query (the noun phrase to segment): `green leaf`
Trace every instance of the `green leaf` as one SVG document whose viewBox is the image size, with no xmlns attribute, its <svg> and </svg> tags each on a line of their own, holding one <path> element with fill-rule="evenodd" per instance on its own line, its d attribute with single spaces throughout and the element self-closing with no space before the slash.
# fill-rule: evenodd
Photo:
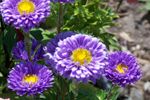
<svg viewBox="0 0 150 100">
<path fill-rule="evenodd" d="M 120 50 L 121 49 L 119 43 L 118 45 L 118 40 L 113 36 L 115 35 L 105 32 L 103 33 L 102 33 L 99 35 L 100 39 L 107 47 L 109 50 L 111 48 L 113 50 Z"/>
<path fill-rule="evenodd" d="M 7 27 L 4 31 L 3 37 L 3 41 L 5 48 L 4 47 L 5 51 L 6 51 L 10 54 L 14 45 L 15 45 L 16 41 L 16 33 L 15 29 L 11 27 Z"/>
<path fill-rule="evenodd" d="M 49 30 L 45 30 L 41 28 L 35 28 L 36 29 L 32 29 L 30 32 L 33 37 L 39 41 L 43 41 L 44 43 L 48 42 L 51 38 L 53 38 L 55 33 L 55 29 Z"/>
<path fill-rule="evenodd" d="M 9 67 L 10 69 L 12 65 L 11 58 L 11 53 L 12 49 L 16 43 L 16 32 L 14 28 L 7 26 L 2 34 L 1 33 L 0 40 L 0 66 L 1 64 L 0 69 L 0 71 L 3 75 L 5 77 L 3 81 L 4 82 L 6 83 L 6 79 L 8 79 L 6 77 L 9 71 Z"/>
<path fill-rule="evenodd" d="M 43 37 L 43 41 L 48 41 L 52 38 L 53 38 L 56 33 L 55 34 L 55 30 L 43 30 L 42 33 Z"/>
<path fill-rule="evenodd" d="M 43 38 L 42 33 L 42 29 L 34 29 L 30 31 L 31 35 L 37 40 L 41 41 Z"/>
<path fill-rule="evenodd" d="M 79 87 L 78 93 L 77 100 L 105 100 L 106 94 L 106 92 L 102 90 L 96 88 L 90 84 L 79 84 L 79 85 L 78 89 Z"/>
</svg>

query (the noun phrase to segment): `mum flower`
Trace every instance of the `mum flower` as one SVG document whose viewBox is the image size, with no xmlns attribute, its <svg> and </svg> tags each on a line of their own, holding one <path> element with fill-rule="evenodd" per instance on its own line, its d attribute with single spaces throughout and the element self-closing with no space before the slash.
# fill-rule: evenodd
<svg viewBox="0 0 150 100">
<path fill-rule="evenodd" d="M 24 41 L 19 41 L 19 43 L 18 41 L 16 45 L 13 49 L 12 52 L 13 58 L 20 60 L 27 60 L 25 61 L 29 60 L 28 53 L 25 47 L 25 45 Z M 41 46 L 39 42 L 34 39 L 32 39 L 31 55 L 32 60 L 37 61 L 43 59 L 43 53 L 44 55 L 43 46 Z"/>
<path fill-rule="evenodd" d="M 67 78 L 71 79 L 75 79 L 76 81 L 83 82 L 87 83 L 90 79 L 93 82 L 95 82 L 101 75 L 103 71 L 103 68 L 106 66 L 107 62 L 107 51 L 105 45 L 96 38 L 93 37 L 88 35 L 78 34 L 67 38 L 59 42 L 55 52 L 54 55 L 54 59 L 56 63 L 55 69 L 57 70 L 59 74 Z"/>
<path fill-rule="evenodd" d="M 58 48 L 58 42 L 66 38 L 76 34 L 75 32 L 67 31 L 68 32 L 63 32 L 58 34 L 52 39 L 50 40 L 44 48 L 45 54 L 45 59 L 47 60 L 45 60 L 47 64 L 48 64 L 52 67 L 56 66 L 55 65 L 55 63 L 53 59 L 53 56 L 56 49 L 57 46 Z"/>
<path fill-rule="evenodd" d="M 109 61 L 109 63 L 105 70 L 105 73 L 106 77 L 114 83 L 115 83 L 123 87 L 126 85 L 135 83 L 136 81 L 140 79 L 141 75 L 141 72 L 139 68 L 139 64 L 137 63 L 136 58 L 132 55 L 128 53 L 119 51 L 117 52 L 115 52 L 109 55 L 108 63 Z"/>
<path fill-rule="evenodd" d="M 49 1 L 56 2 L 67 3 L 71 3 L 75 1 L 76 0 L 51 0 Z"/>
<path fill-rule="evenodd" d="M 53 82 L 54 78 L 51 71 L 45 66 L 44 65 L 40 65 L 35 63 L 27 62 L 26 63 L 20 62 L 22 63 L 15 65 L 17 66 L 13 68 L 10 72 L 8 78 L 8 88 L 12 89 L 12 90 L 17 92 L 17 94 L 21 96 L 26 94 L 29 95 L 34 95 L 38 93 L 42 93 L 45 90 L 47 90 L 47 88 L 52 87 Z"/>
<path fill-rule="evenodd" d="M 16 29 L 20 29 L 20 28 L 27 32 L 32 28 L 33 28 L 38 25 L 39 25 L 39 23 L 45 20 L 45 18 L 49 16 L 50 14 L 50 0 L 4 0 L 1 5 L 2 6 L 0 11 L 1 11 L 2 16 L 4 21 L 6 24 L 10 24 L 16 28 Z"/>
</svg>

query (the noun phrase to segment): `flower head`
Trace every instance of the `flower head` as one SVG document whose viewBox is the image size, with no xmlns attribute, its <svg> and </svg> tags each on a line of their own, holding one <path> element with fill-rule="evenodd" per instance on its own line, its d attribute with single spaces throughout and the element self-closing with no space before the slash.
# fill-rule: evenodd
<svg viewBox="0 0 150 100">
<path fill-rule="evenodd" d="M 65 77 L 70 79 L 74 79 L 80 82 L 87 82 L 90 80 L 93 82 L 100 77 L 103 72 L 103 70 L 107 63 L 107 50 L 105 46 L 102 42 L 98 41 L 100 40 L 89 35 L 77 34 L 63 40 L 58 43 L 58 46 L 54 54 L 54 59 L 56 63 L 55 69 L 57 70 L 59 74 Z"/>
<path fill-rule="evenodd" d="M 49 16 L 50 14 L 50 0 L 4 0 L 1 5 L 2 6 L 0 11 L 1 11 L 2 16 L 4 21 L 6 24 L 10 24 L 14 26 L 17 29 L 22 29 L 27 32 L 32 28 L 33 28 L 38 25 L 39 25 L 39 23 L 45 20 L 45 18 Z"/>
<path fill-rule="evenodd" d="M 24 41 L 21 41 L 17 42 L 16 46 L 13 48 L 12 53 L 13 57 L 16 59 L 20 60 L 24 60 L 28 61 L 29 59 L 27 50 L 26 50 Z M 44 51 L 43 50 L 43 46 L 41 46 L 39 42 L 34 39 L 32 39 L 31 55 L 32 60 L 37 61 L 43 58 Z"/>
<path fill-rule="evenodd" d="M 49 1 L 54 2 L 67 3 L 71 3 L 75 1 L 76 0 L 51 0 Z"/>
<path fill-rule="evenodd" d="M 112 81 L 112 82 L 124 87 L 126 85 L 131 84 L 135 82 L 140 79 L 141 75 L 141 70 L 140 72 L 139 66 L 137 62 L 135 57 L 132 55 L 128 53 L 119 51 L 117 52 L 115 52 L 109 55 L 109 60 L 108 58 L 109 63 L 105 70 L 105 74 L 108 79 Z"/>
<path fill-rule="evenodd" d="M 57 46 L 58 48 L 58 42 L 66 38 L 76 34 L 75 32 L 67 31 L 68 32 L 63 32 L 58 34 L 52 39 L 50 40 L 44 48 L 45 54 L 45 59 L 47 60 L 45 60 L 47 64 L 51 65 L 51 67 L 54 67 L 55 65 L 55 63 L 53 59 L 53 56 L 56 49 Z"/>
<path fill-rule="evenodd" d="M 17 66 L 13 68 L 10 72 L 8 78 L 8 88 L 12 89 L 12 90 L 17 92 L 17 94 L 22 96 L 23 95 L 27 94 L 28 95 L 34 95 L 38 93 L 42 93 L 45 90 L 50 87 L 52 87 L 53 82 L 54 78 L 51 71 L 45 66 L 44 65 L 40 65 L 35 63 L 27 62 L 21 62 L 20 64 L 16 65 Z"/>
</svg>

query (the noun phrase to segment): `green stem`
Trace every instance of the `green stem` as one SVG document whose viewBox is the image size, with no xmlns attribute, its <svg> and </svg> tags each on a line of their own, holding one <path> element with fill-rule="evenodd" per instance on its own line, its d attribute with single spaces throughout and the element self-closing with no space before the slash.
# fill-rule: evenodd
<svg viewBox="0 0 150 100">
<path fill-rule="evenodd" d="M 108 92 L 107 97 L 106 95 L 106 100 L 111 100 L 112 95 L 115 93 L 117 93 L 118 90 L 118 86 L 114 85 L 112 85 Z"/>
<path fill-rule="evenodd" d="M 58 94 L 59 96 L 61 99 L 61 100 L 65 100 L 65 97 L 67 93 L 68 89 L 68 83 L 63 77 L 59 76 L 57 76 L 57 85 L 58 89 L 57 87 L 57 93 L 56 100 L 58 100 Z"/>
<path fill-rule="evenodd" d="M 66 80 L 60 77 L 61 90 L 62 100 L 65 100 L 66 92 L 66 86 L 64 85 L 67 85 Z"/>
<path fill-rule="evenodd" d="M 30 34 L 28 33 L 24 33 L 24 35 L 25 47 L 28 53 L 29 60 L 31 61 L 31 45 Z"/>
<path fill-rule="evenodd" d="M 31 58 L 32 60 L 39 49 L 40 49 L 41 45 L 40 43 L 39 46 L 38 44 L 34 51 L 32 55 L 31 54 Z M 38 61 L 39 61 L 43 59 L 39 59 Z"/>
<path fill-rule="evenodd" d="M 65 100 L 65 93 L 63 93 L 62 96 L 62 100 Z"/>
<path fill-rule="evenodd" d="M 62 3 L 59 2 L 59 6 L 58 17 L 57 29 L 57 33 L 60 33 L 61 32 L 61 28 L 63 19 L 63 7 Z"/>
<path fill-rule="evenodd" d="M 36 96 L 34 95 L 32 95 L 31 98 L 33 100 L 37 100 Z"/>
<path fill-rule="evenodd" d="M 76 100 L 76 98 L 78 95 L 79 87 L 79 83 L 78 83 L 75 81 L 73 82 L 75 86 L 74 92 L 74 96 L 73 100 Z"/>
</svg>

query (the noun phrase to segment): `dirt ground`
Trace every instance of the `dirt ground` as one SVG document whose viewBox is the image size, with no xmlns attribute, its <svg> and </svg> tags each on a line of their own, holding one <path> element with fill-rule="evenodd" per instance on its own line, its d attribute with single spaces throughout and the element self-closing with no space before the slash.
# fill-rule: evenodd
<svg viewBox="0 0 150 100">
<path fill-rule="evenodd" d="M 135 84 L 135 85 L 122 90 L 122 94 L 124 98 L 125 99 L 121 98 L 120 100 L 150 100 L 150 11 L 142 10 L 144 4 L 143 3 L 131 4 L 127 3 L 126 0 L 124 0 L 118 11 L 120 18 L 116 19 L 115 21 L 117 24 L 117 26 L 111 27 L 109 30 L 109 32 L 113 33 L 118 39 L 121 46 L 124 51 L 128 51 L 132 52 L 136 57 L 137 55 L 138 60 L 141 65 L 142 72 L 143 74 L 142 79 Z M 119 4 L 115 2 L 112 1 L 114 0 L 109 0 L 111 1 L 111 5 L 114 9 Z"/>
</svg>

